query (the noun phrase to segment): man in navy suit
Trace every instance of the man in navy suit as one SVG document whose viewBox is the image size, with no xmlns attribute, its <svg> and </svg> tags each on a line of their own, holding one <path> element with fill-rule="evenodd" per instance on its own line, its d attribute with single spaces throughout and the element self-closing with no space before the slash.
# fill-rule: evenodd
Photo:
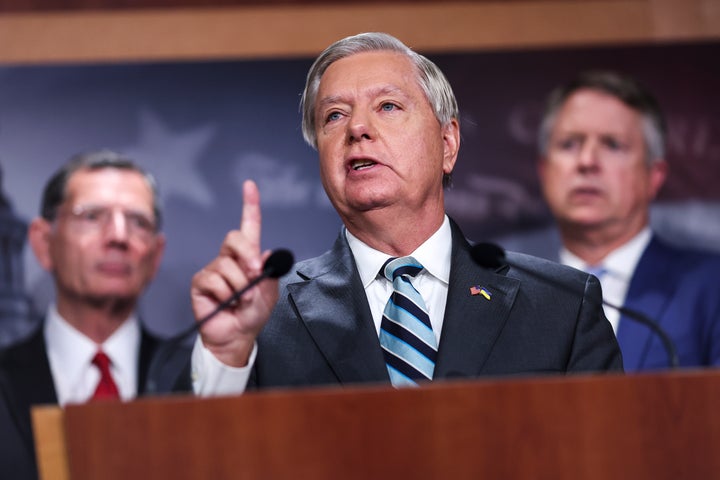
<svg viewBox="0 0 720 480">
<path fill-rule="evenodd" d="M 58 170 L 46 185 L 43 195 L 40 216 L 32 221 L 29 230 L 29 242 L 40 264 L 53 275 L 56 295 L 38 329 L 27 338 L 0 352 L 0 471 L 3 478 L 33 478 L 37 476 L 29 409 L 34 405 L 79 403 L 101 395 L 126 400 L 143 393 L 152 358 L 160 341 L 143 328 L 136 313 L 138 299 L 156 272 L 162 256 L 165 240 L 160 230 L 161 212 L 155 182 L 152 176 L 131 161 L 111 151 L 98 151 L 76 156 Z M 101 368 L 91 361 L 99 351 L 108 359 L 109 388 L 98 388 Z M 170 379 L 168 384 L 157 389 L 168 389 L 173 385 Z"/>
<path fill-rule="evenodd" d="M 720 256 L 670 246 L 656 236 L 649 227 L 650 205 L 665 181 L 668 167 L 665 159 L 665 122 L 656 99 L 633 79 L 614 72 L 584 72 L 550 94 L 539 136 L 540 163 L 539 172 L 545 197 L 557 221 L 563 245 L 559 260 L 576 268 L 595 272 L 601 281 L 605 300 L 641 312 L 654 321 L 669 335 L 676 348 L 680 367 L 720 365 L 720 282 L 716 279 L 720 268 Z M 622 351 L 625 371 L 667 368 L 669 359 L 661 339 L 645 326 L 607 308 L 607 316 L 614 328 Z"/>
<path fill-rule="evenodd" d="M 424 353 L 428 380 L 490 376 L 556 374 L 621 370 L 621 357 L 614 336 L 599 304 L 600 294 L 597 279 L 572 269 L 535 258 L 512 254 L 512 264 L 525 266 L 521 270 L 507 265 L 488 270 L 472 262 L 470 245 L 459 228 L 444 212 L 444 192 L 457 158 L 460 140 L 457 104 L 450 85 L 438 67 L 388 34 L 371 33 L 345 38 L 328 47 L 311 66 L 302 100 L 304 137 L 319 153 L 322 184 L 344 225 L 332 249 L 319 257 L 298 263 L 282 281 L 265 280 L 203 326 L 193 353 L 193 386 L 199 394 L 226 393 L 277 386 L 380 384 L 415 383 L 411 357 L 404 354 L 412 343 L 402 332 L 399 350 L 387 344 L 387 305 L 394 285 L 380 273 L 390 258 L 412 256 L 413 273 L 404 278 L 404 288 L 419 292 L 428 318 L 423 341 L 435 352 Z M 241 226 L 227 235 L 217 258 L 194 276 L 191 291 L 194 314 L 201 318 L 260 273 L 267 253 L 260 247 L 261 215 L 256 184 L 246 181 Z M 544 282 L 528 271 L 541 271 L 556 280 Z"/>
</svg>

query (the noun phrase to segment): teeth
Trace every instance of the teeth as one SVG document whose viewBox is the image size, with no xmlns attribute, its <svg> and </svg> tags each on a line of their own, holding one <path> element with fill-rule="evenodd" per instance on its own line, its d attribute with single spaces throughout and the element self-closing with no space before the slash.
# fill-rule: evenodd
<svg viewBox="0 0 720 480">
<path fill-rule="evenodd" d="M 374 165 L 375 162 L 368 160 L 357 160 L 352 162 L 352 167 L 355 171 L 356 170 Z"/>
</svg>

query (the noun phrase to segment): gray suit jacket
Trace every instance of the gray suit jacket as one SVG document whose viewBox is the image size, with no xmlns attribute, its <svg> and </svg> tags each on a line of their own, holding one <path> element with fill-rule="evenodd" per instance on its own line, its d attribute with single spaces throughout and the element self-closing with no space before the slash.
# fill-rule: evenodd
<svg viewBox="0 0 720 480">
<path fill-rule="evenodd" d="M 470 256 L 470 246 L 457 225 L 451 221 L 453 242 L 448 297 L 435 371 L 434 379 L 519 375 L 560 374 L 612 370 L 622 371 L 622 360 L 617 342 L 600 306 L 601 293 L 597 279 L 574 269 L 531 256 L 509 253 L 510 262 L 524 267 L 522 271 L 506 266 L 494 271 L 478 266 Z M 258 339 L 258 355 L 249 386 L 257 388 L 372 383 L 388 383 L 389 379 L 367 300 L 345 235 L 341 233 L 331 250 L 316 258 L 298 263 L 282 281 L 280 299 L 269 321 Z M 470 292 L 472 286 L 485 287 L 492 295 L 490 300 Z M 555 281 L 549 282 L 527 273 L 526 269 L 539 272 Z"/>
</svg>

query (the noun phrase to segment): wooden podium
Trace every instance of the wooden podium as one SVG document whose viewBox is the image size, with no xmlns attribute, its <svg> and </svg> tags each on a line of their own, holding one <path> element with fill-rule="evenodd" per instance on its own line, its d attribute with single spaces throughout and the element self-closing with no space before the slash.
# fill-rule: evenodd
<svg viewBox="0 0 720 480">
<path fill-rule="evenodd" d="M 64 432 L 69 476 L 72 480 L 95 479 L 366 479 L 373 478 L 598 479 L 623 478 L 641 479 L 714 478 L 720 475 L 720 369 L 654 374 L 561 377 L 436 383 L 421 388 L 396 390 L 384 387 L 274 391 L 219 398 L 167 397 L 149 398 L 127 403 L 99 403 L 66 407 L 63 415 L 53 414 Z M 56 471 L 42 470 L 43 479 L 66 478 L 61 461 Z M 40 460 L 49 451 L 42 438 L 37 438 Z M 49 455 L 57 454 L 57 445 L 50 440 Z M 35 414 L 36 433 L 41 430 L 41 421 Z"/>
</svg>

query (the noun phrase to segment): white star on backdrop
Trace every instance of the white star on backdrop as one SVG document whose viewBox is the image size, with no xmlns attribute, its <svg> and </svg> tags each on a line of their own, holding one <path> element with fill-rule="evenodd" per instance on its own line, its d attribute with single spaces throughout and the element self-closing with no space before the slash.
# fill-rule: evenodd
<svg viewBox="0 0 720 480">
<path fill-rule="evenodd" d="M 171 195 L 185 197 L 197 204 L 208 207 L 214 203 L 213 194 L 199 174 L 197 167 L 198 155 L 208 144 L 215 133 L 215 126 L 209 124 L 189 131 L 177 132 L 169 129 L 155 113 L 143 108 L 139 114 L 139 125 L 140 135 L 137 143 L 124 149 L 124 153 L 148 169 L 158 180 L 161 195 L 164 199 Z"/>
</svg>

